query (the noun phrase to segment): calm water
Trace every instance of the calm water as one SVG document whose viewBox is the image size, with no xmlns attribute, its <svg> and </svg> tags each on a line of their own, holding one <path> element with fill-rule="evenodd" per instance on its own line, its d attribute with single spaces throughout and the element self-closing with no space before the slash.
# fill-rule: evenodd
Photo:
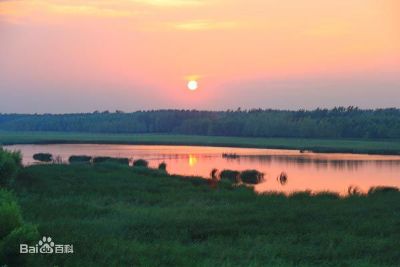
<svg viewBox="0 0 400 267">
<path fill-rule="evenodd" d="M 20 150 L 23 154 L 23 164 L 30 164 L 35 163 L 32 157 L 34 153 L 45 152 L 61 156 L 63 160 L 67 161 L 70 155 L 80 155 L 126 157 L 133 159 L 143 158 L 149 161 L 151 166 L 156 167 L 161 162 L 166 162 L 169 173 L 187 175 L 195 175 L 209 177 L 210 172 L 214 167 L 220 170 L 227 169 L 239 170 L 256 169 L 265 173 L 266 181 L 254 187 L 258 192 L 269 191 L 278 191 L 287 192 L 305 190 L 319 191 L 328 190 L 345 194 L 349 186 L 356 186 L 365 191 L 371 187 L 380 185 L 400 187 L 400 156 L 384 156 L 349 154 L 307 153 L 291 150 L 254 149 L 236 148 L 177 146 L 114 145 L 70 144 L 61 144 L 59 145 L 18 145 L 5 147 L 11 150 Z M 276 178 L 282 171 L 288 175 L 288 181 L 284 185 L 278 182 Z M 222 157 L 222 153 L 230 153 L 239 155 L 240 157 L 232 159 Z"/>
</svg>

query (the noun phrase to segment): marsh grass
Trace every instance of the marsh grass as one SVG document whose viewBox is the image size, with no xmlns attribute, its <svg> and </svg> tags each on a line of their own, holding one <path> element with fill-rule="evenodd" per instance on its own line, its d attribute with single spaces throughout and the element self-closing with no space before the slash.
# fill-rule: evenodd
<svg viewBox="0 0 400 267">
<path fill-rule="evenodd" d="M 400 234 L 399 228 L 400 215 L 400 193 L 391 190 L 376 194 L 338 198 L 329 192 L 315 195 L 306 192 L 294 194 L 288 197 L 280 193 L 257 194 L 247 187 L 235 185 L 225 180 L 220 182 L 216 188 L 210 188 L 206 180 L 198 177 L 171 176 L 154 169 L 103 164 L 95 165 L 76 164 L 72 165 L 54 165 L 32 166 L 21 170 L 14 186 L 25 220 L 38 225 L 40 234 L 50 236 L 58 243 L 74 244 L 75 255 L 58 255 L 30 258 L 30 266 L 271 266 L 400 266 L 400 256 L 398 249 Z"/>
<path fill-rule="evenodd" d="M 383 186 L 377 186 L 369 189 L 368 194 L 369 195 L 384 193 L 394 192 L 395 193 L 399 192 L 399 188 L 395 187 Z"/>
<path fill-rule="evenodd" d="M 124 158 L 110 157 L 106 157 L 100 156 L 102 157 L 94 157 L 93 160 L 93 164 L 102 164 L 107 163 L 116 164 L 129 165 L 129 158 Z"/>
<path fill-rule="evenodd" d="M 281 185 L 286 185 L 288 181 L 288 174 L 287 176 L 286 172 L 282 172 L 278 175 L 277 180 Z"/>
<path fill-rule="evenodd" d="M 239 171 L 224 169 L 226 170 L 222 170 L 219 175 L 221 180 L 228 180 L 234 183 L 239 183 L 240 181 L 240 173 Z"/>
<path fill-rule="evenodd" d="M 257 184 L 263 181 L 264 181 L 264 173 L 261 172 L 257 170 L 245 170 L 241 172 L 240 173 L 240 178 L 242 182 L 249 184 Z"/>
<path fill-rule="evenodd" d="M 158 166 L 158 169 L 163 171 L 167 171 L 167 164 L 165 162 L 161 162 Z"/>
<path fill-rule="evenodd" d="M 52 162 L 53 158 L 53 155 L 49 153 L 37 153 L 33 155 L 33 159 L 37 161 L 44 162 Z"/>
<path fill-rule="evenodd" d="M 143 159 L 138 159 L 133 161 L 133 166 L 136 167 L 142 167 L 147 168 L 149 164 L 148 161 L 147 161 Z"/>
<path fill-rule="evenodd" d="M 91 163 L 92 159 L 92 157 L 91 156 L 81 155 L 73 155 L 69 157 L 68 162 L 72 164 L 77 163 Z"/>
</svg>

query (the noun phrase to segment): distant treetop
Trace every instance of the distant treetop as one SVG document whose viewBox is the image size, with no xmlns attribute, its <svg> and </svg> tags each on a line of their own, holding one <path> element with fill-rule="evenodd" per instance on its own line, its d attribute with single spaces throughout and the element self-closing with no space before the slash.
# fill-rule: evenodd
<svg viewBox="0 0 400 267">
<path fill-rule="evenodd" d="M 104 111 L 96 111 L 92 113 L 58 114 L 0 114 L 0 130 L 25 131 L 95 132 L 100 133 L 162 133 L 252 137 L 289 137 L 324 138 L 400 138 L 400 109 L 395 108 L 377 109 L 361 109 L 351 106 L 349 107 L 336 107 L 332 109 L 296 110 L 298 111 L 266 109 L 243 109 L 220 111 L 176 110 L 171 109 L 161 110 L 138 111 L 129 113 L 118 110 L 114 112 Z"/>
</svg>

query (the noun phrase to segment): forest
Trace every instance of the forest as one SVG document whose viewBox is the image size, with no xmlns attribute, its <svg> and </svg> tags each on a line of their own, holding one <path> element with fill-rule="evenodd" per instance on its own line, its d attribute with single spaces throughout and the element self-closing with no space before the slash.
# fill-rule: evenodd
<svg viewBox="0 0 400 267">
<path fill-rule="evenodd" d="M 179 110 L 162 110 L 140 111 L 127 113 L 120 111 L 111 112 L 107 111 L 88 113 L 60 114 L 0 114 L 0 130 L 7 131 L 41 131 L 64 132 L 113 133 L 150 133 L 183 134 L 214 136 L 261 137 L 289 137 L 312 138 L 354 138 L 377 139 L 400 139 L 400 109 L 395 108 L 379 109 L 362 109 L 351 107 L 336 107 L 332 109 L 299 110 L 295 111 L 285 110 L 262 109 L 215 111 Z"/>
</svg>

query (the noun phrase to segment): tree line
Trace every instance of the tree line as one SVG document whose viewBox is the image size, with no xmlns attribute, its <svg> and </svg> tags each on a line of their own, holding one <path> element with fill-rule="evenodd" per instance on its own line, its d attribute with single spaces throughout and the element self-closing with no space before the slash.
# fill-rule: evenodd
<svg viewBox="0 0 400 267">
<path fill-rule="evenodd" d="M 66 114 L 0 114 L 0 130 L 19 131 L 48 131 L 71 132 L 116 133 L 154 133 L 187 134 L 218 136 L 261 137 L 291 137 L 314 138 L 400 138 L 400 109 L 395 108 L 379 109 L 360 109 L 356 107 L 336 107 L 332 109 L 299 110 L 295 111 L 287 110 L 260 109 L 216 111 L 179 110 L 155 110 L 126 113 L 121 111 L 111 112 L 106 111 L 102 112 Z"/>
</svg>

